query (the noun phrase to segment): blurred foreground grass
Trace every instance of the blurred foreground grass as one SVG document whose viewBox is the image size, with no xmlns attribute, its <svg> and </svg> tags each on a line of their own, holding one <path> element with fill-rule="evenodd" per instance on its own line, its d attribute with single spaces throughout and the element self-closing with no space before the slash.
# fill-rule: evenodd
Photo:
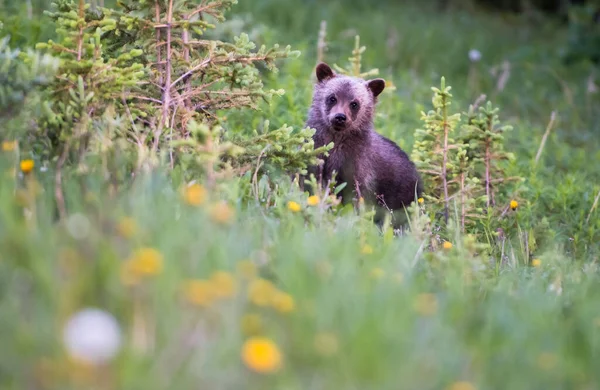
<svg viewBox="0 0 600 390">
<path fill-rule="evenodd" d="M 285 64 L 269 86 L 286 89 L 286 95 L 258 113 L 232 113 L 226 122 L 229 131 L 260 127 L 263 120 L 301 127 L 310 99 L 315 42 L 320 19 L 328 20 L 330 47 L 325 60 L 342 64 L 357 32 L 366 46 L 366 67 L 377 67 L 398 88 L 382 96 L 376 128 L 410 150 L 413 133 L 441 75 L 453 86 L 457 105 L 464 107 L 482 93 L 489 94 L 515 128 L 510 144 L 517 157 L 509 171 L 528 180 L 514 195 L 520 205 L 510 215 L 512 225 L 537 237 L 536 257 L 530 260 L 519 236 L 506 241 L 500 260 L 480 259 L 472 239 L 457 234 L 435 253 L 423 252 L 424 238 L 414 234 L 399 238 L 380 234 L 368 220 L 352 215 L 335 217 L 325 211 L 328 199 L 310 200 L 283 180 L 274 207 L 267 210 L 241 202 L 239 182 L 231 180 L 210 191 L 199 185 L 175 185 L 160 172 L 137 176 L 129 187 L 115 188 L 105 178 L 72 173 L 64 176 L 64 196 L 71 216 L 62 224 L 55 221 L 54 171 L 16 154 L 16 145 L 4 145 L 0 160 L 0 388 L 63 389 L 67 388 L 150 389 L 177 388 L 248 389 L 594 389 L 599 387 L 600 318 L 597 259 L 600 225 L 592 206 L 600 175 L 598 95 L 589 91 L 590 68 L 584 64 L 567 70 L 555 59 L 563 31 L 551 23 L 536 25 L 494 17 L 456 12 L 443 14 L 401 3 L 384 9 L 347 2 L 288 1 L 243 1 L 235 12 L 251 11 L 253 20 L 265 23 L 264 30 L 254 21 L 258 41 L 283 41 L 303 50 L 303 57 Z M 550 136 L 538 165 L 534 158 L 552 110 L 561 118 Z M 480 61 L 470 63 L 467 52 L 475 48 L 483 54 Z M 98 307 L 102 312 L 80 310 Z"/>
</svg>

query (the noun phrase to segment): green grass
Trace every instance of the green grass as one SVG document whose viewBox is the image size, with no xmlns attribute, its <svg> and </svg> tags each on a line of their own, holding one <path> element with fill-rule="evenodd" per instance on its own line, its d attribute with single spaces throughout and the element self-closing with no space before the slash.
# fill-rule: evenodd
<svg viewBox="0 0 600 390">
<path fill-rule="evenodd" d="M 266 118 L 276 127 L 285 123 L 301 129 L 310 100 L 316 41 L 320 19 L 329 21 L 327 62 L 345 64 L 357 33 L 366 47 L 364 67 L 377 67 L 398 89 L 382 95 L 375 126 L 410 152 L 414 130 L 420 126 L 420 112 L 430 107 L 431 89 L 444 75 L 455 96 L 454 109 L 463 111 L 482 92 L 501 108 L 501 117 L 514 127 L 506 147 L 517 155 L 508 173 L 526 178 L 513 195 L 521 205 L 506 221 L 511 235 L 505 243 L 502 259 L 481 258 L 469 237 L 452 232 L 452 250 L 423 251 L 424 238 L 415 233 L 399 238 L 380 234 L 369 221 L 349 213 L 338 217 L 320 207 L 306 206 L 306 196 L 281 178 L 272 209 L 242 202 L 249 190 L 233 179 L 220 183 L 198 207 L 186 203 L 175 183 L 160 171 L 134 179 L 126 188 L 115 189 L 101 176 L 71 173 L 65 177 L 65 197 L 71 216 L 66 223 L 56 223 L 54 206 L 54 173 L 52 169 L 14 177 L 4 173 L 18 166 L 14 152 L 1 152 L 0 161 L 0 379 L 1 389 L 60 389 L 71 388 L 158 389 L 168 388 L 255 389 L 591 389 L 600 386 L 597 364 L 600 345 L 599 275 L 596 261 L 599 253 L 600 225 L 597 211 L 586 221 L 600 187 L 599 119 L 598 96 L 585 93 L 591 68 L 583 64 L 566 69 L 556 58 L 564 39 L 564 30 L 548 21 L 539 25 L 515 18 L 452 11 L 449 15 L 413 5 L 366 6 L 362 2 L 270 1 L 242 1 L 234 13 L 253 15 L 252 25 L 264 24 L 257 42 L 289 44 L 303 52 L 301 58 L 284 62 L 278 75 L 268 77 L 268 87 L 285 89 L 287 94 L 259 112 L 228 112 L 227 130 L 240 132 L 259 127 Z M 62 339 L 65 322 L 77 309 L 99 307 L 118 318 L 124 341 L 116 359 L 91 371 L 70 361 Z M 208 280 L 215 271 L 229 272 L 235 279 L 235 294 L 198 308 L 181 293 L 187 279 Z M 275 341 L 282 355 L 282 369 L 269 375 L 254 372 L 240 359 L 244 341 L 255 334 Z M 291 296 L 295 307 L 290 313 L 259 305 L 238 268 L 249 259 L 256 265 L 259 276 Z M 163 257 L 162 268 L 130 287 L 121 279 L 127 259 L 141 247 L 155 248 Z M 489 70 L 506 60 L 512 64 L 506 88 L 499 92 Z M 559 114 L 537 167 L 533 163 L 552 110 Z M 480 49 L 483 60 L 475 65 L 476 79 L 469 81 L 469 49 Z M 529 232 L 528 244 L 540 266 L 533 267 L 520 232 Z M 262 327 L 244 325 L 248 313 L 260 316 Z M 391 28 L 397 29 L 397 45 L 387 48 Z M 135 229 L 118 231 L 126 217 L 134 221 Z M 297 214 L 285 206 L 290 199 L 302 204 Z M 232 215 L 215 207 L 222 199 L 228 202 Z M 210 294 L 224 287 L 212 282 Z"/>
</svg>

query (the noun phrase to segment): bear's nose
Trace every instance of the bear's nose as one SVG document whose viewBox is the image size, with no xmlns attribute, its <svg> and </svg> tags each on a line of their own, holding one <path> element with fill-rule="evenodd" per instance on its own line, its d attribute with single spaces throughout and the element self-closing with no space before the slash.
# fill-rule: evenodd
<svg viewBox="0 0 600 390">
<path fill-rule="evenodd" d="M 333 119 L 334 123 L 340 125 L 345 123 L 347 118 L 345 114 L 343 114 L 339 113 L 341 114 L 336 114 Z"/>
</svg>

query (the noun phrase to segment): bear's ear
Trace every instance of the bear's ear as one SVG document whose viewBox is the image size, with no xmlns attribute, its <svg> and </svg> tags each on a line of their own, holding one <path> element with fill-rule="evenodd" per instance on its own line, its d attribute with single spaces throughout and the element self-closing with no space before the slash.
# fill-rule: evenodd
<svg viewBox="0 0 600 390">
<path fill-rule="evenodd" d="M 335 74 L 331 68 L 325 63 L 320 63 L 316 68 L 316 72 L 317 80 L 320 82 L 326 80 L 335 76 Z"/>
<path fill-rule="evenodd" d="M 385 81 L 382 79 L 378 78 L 378 79 L 369 80 L 367 83 L 368 88 L 370 89 L 374 96 L 375 97 L 377 97 L 384 90 L 385 86 Z"/>
</svg>

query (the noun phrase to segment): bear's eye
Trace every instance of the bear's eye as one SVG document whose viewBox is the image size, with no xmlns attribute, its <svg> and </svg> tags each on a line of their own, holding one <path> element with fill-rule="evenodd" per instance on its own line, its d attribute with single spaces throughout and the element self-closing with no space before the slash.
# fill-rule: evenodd
<svg viewBox="0 0 600 390">
<path fill-rule="evenodd" d="M 332 95 L 332 97 L 331 95 L 328 99 L 329 103 L 334 104 L 338 101 L 337 100 L 336 97 Z"/>
<path fill-rule="evenodd" d="M 359 106 L 357 102 L 353 102 L 351 103 L 350 104 L 350 108 L 354 110 L 358 109 Z"/>
</svg>

